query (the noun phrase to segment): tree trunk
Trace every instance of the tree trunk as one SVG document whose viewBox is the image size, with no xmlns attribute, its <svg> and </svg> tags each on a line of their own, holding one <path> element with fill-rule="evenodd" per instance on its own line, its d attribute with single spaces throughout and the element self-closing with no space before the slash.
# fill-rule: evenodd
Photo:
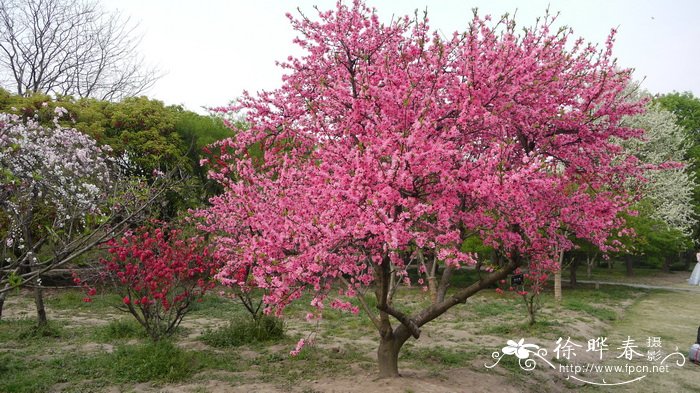
<svg viewBox="0 0 700 393">
<path fill-rule="evenodd" d="M 561 278 L 561 271 L 563 267 L 564 253 L 563 251 L 559 251 L 559 267 L 555 273 L 554 288 L 554 297 L 557 304 L 561 302 L 562 297 Z"/>
<path fill-rule="evenodd" d="M 587 259 L 587 269 L 586 267 L 587 279 L 589 279 L 590 280 L 592 272 L 592 265 L 593 261 L 589 259 Z"/>
<path fill-rule="evenodd" d="M 47 318 L 43 298 L 43 289 L 40 284 L 40 280 L 38 277 L 35 281 L 34 296 L 37 314 L 37 325 L 40 327 L 47 325 Z"/>
<path fill-rule="evenodd" d="M 381 337 L 378 352 L 379 378 L 390 378 L 399 377 L 400 375 L 398 371 L 398 358 L 399 352 L 405 340 L 401 341 L 397 340 L 396 336 L 392 334 L 389 338 Z"/>
<path fill-rule="evenodd" d="M 666 273 L 670 273 L 671 271 L 671 264 L 672 256 L 670 255 L 668 255 L 664 257 L 664 261 L 662 267 L 662 271 Z"/>
<path fill-rule="evenodd" d="M 536 318 L 535 311 L 531 309 L 529 311 L 529 325 L 531 326 L 536 324 Z"/>
<path fill-rule="evenodd" d="M 2 316 L 4 304 L 6 296 L 6 292 L 0 294 L 0 320 L 2 320 Z"/>
<path fill-rule="evenodd" d="M 384 378 L 392 378 L 400 376 L 398 369 L 398 355 L 403 344 L 411 337 L 418 339 L 420 335 L 420 327 L 438 317 L 457 304 L 465 303 L 468 298 L 482 290 L 505 278 L 522 264 L 520 254 L 514 253 L 507 265 L 496 271 L 484 274 L 481 279 L 464 288 L 459 289 L 449 297 L 424 309 L 413 316 L 406 315 L 388 305 L 386 300 L 388 293 L 390 269 L 388 257 L 383 260 L 381 264 L 375 265 L 377 308 L 380 312 L 378 318 L 370 313 L 371 318 L 380 335 L 380 342 L 377 354 L 377 359 L 379 370 L 379 377 Z M 391 315 L 401 323 L 396 328 L 392 330 L 389 319 Z"/>
<path fill-rule="evenodd" d="M 428 285 L 430 297 L 432 303 L 436 303 L 438 299 L 438 287 L 436 277 L 432 276 L 428 277 Z"/>
<path fill-rule="evenodd" d="M 591 280 L 592 270 L 592 269 L 596 261 L 597 253 L 594 253 L 592 257 L 588 252 L 586 255 L 587 275 L 587 279 Z"/>
<path fill-rule="evenodd" d="M 631 255 L 625 255 L 626 273 L 627 276 L 630 277 L 634 275 L 633 266 L 633 261 L 634 263 L 633 256 Z"/>
<path fill-rule="evenodd" d="M 400 347 L 397 344 L 393 339 L 386 340 L 382 338 L 379 345 L 378 354 L 379 378 L 391 378 L 401 376 L 398 372 L 398 355 Z"/>
<path fill-rule="evenodd" d="M 529 320 L 529 325 L 533 326 L 536 322 L 536 314 L 537 310 L 535 302 L 535 293 L 534 293 L 527 295 L 523 296 L 524 301 L 528 312 Z M 529 295 L 529 300 L 528 298 Z"/>
<path fill-rule="evenodd" d="M 571 263 L 570 268 L 570 285 L 571 287 L 575 287 L 577 283 L 577 273 L 578 263 L 579 265 L 578 259 L 574 258 Z"/>
</svg>

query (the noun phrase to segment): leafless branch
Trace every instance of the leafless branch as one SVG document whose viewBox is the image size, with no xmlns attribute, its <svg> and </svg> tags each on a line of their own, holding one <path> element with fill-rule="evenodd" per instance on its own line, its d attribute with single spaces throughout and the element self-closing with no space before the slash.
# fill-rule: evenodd
<svg viewBox="0 0 700 393">
<path fill-rule="evenodd" d="M 0 75 L 6 87 L 12 87 L 18 95 L 30 95 L 36 92 L 111 100 L 137 95 L 148 89 L 161 77 L 156 69 L 147 67 L 136 49 L 141 38 L 137 33 L 137 26 L 118 12 L 108 12 L 102 9 L 96 0 L 0 0 Z"/>
</svg>

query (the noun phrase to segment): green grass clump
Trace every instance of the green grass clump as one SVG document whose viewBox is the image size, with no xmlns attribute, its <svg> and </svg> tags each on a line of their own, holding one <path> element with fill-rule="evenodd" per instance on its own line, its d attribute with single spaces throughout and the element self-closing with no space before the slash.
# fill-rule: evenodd
<svg viewBox="0 0 700 393">
<path fill-rule="evenodd" d="M 234 347 L 257 342 L 275 341 L 284 338 L 284 325 L 282 320 L 271 316 L 264 315 L 256 321 L 249 319 L 237 319 L 230 322 L 227 326 L 214 330 L 206 330 L 201 337 L 202 341 L 211 346 L 219 348 L 230 347 Z"/>
<path fill-rule="evenodd" d="M 52 370 L 45 367 L 41 367 L 41 363 L 37 361 L 32 361 L 10 354 L 0 354 L 0 391 L 8 393 L 18 393 L 47 391 L 48 389 L 55 381 L 52 375 Z"/>
<path fill-rule="evenodd" d="M 418 361 L 422 364 L 433 363 L 455 367 L 467 365 L 474 357 L 474 352 L 458 350 L 442 347 L 433 347 L 431 348 L 407 348 L 400 352 L 400 358 L 403 359 Z"/>
<path fill-rule="evenodd" d="M 121 382 L 174 382 L 186 379 L 199 369 L 195 354 L 187 352 L 177 347 L 169 341 L 165 340 L 157 342 L 150 342 L 146 344 L 120 347 L 109 359 L 111 366 L 111 373 L 114 380 Z"/>
<path fill-rule="evenodd" d="M 48 324 L 40 325 L 33 324 L 25 327 L 19 331 L 18 338 L 21 340 L 30 340 L 40 338 L 60 338 L 62 335 L 62 329 L 58 326 L 51 322 L 46 323 Z"/>
<path fill-rule="evenodd" d="M 488 302 L 478 303 L 472 303 L 470 310 L 474 312 L 477 316 L 482 317 L 488 317 L 509 315 L 513 313 L 514 307 L 513 302 L 509 302 L 497 299 Z"/>
<path fill-rule="evenodd" d="M 147 336 L 145 330 L 137 321 L 130 319 L 119 319 L 111 321 L 108 325 L 95 329 L 95 336 L 98 340 L 105 341 L 109 341 L 133 338 L 146 338 Z"/>
</svg>

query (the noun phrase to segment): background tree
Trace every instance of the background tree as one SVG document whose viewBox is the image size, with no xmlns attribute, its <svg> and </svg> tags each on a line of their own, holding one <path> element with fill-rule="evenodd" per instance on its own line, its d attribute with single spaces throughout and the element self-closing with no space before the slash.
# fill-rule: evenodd
<svg viewBox="0 0 700 393">
<path fill-rule="evenodd" d="M 29 285 L 34 287 L 39 326 L 47 323 L 43 303 L 41 278 L 50 272 L 76 262 L 100 243 L 120 234 L 125 228 L 152 215 L 152 205 L 162 200 L 164 193 L 173 188 L 172 174 L 166 174 L 153 181 L 135 177 L 127 177 L 120 174 L 109 154 L 110 146 L 99 146 L 94 139 L 74 129 L 62 127 L 55 119 L 53 126 L 45 126 L 36 121 L 11 114 L 2 114 L 0 131 L 0 237 L 0 315 L 5 297 L 9 290 Z M 67 111 L 57 107 L 57 115 L 67 116 Z"/>
<path fill-rule="evenodd" d="M 227 191 L 211 200 L 212 207 L 203 212 L 204 228 L 214 234 L 219 256 L 228 262 L 218 279 L 230 285 L 241 270 L 250 268 L 257 287 L 267 290 L 268 311 L 280 311 L 307 289 L 316 294 L 311 304 L 358 312 L 361 306 L 379 333 L 378 365 L 381 377 L 398 376 L 398 352 L 410 337 L 419 338 L 421 327 L 481 290 L 487 288 L 529 261 L 542 271 L 557 267 L 557 254 L 574 246 L 565 233 L 588 240 L 609 252 L 606 242 L 611 230 L 624 224 L 617 215 L 632 203 L 625 184 L 642 173 L 635 157 L 621 157 L 622 148 L 611 137 L 622 140 L 639 135 L 639 131 L 619 125 L 623 116 L 638 113 L 644 106 L 623 99 L 631 71 L 618 69 L 611 56 L 612 37 L 601 50 L 577 40 L 570 46 L 571 31 L 554 29 L 551 16 L 521 31 L 507 15 L 495 23 L 475 15 L 465 32 L 446 37 L 431 32 L 424 20 L 404 17 L 385 24 L 359 0 L 350 7 L 339 3 L 335 11 L 319 12 L 317 22 L 303 16 L 292 22 L 306 55 L 288 60 L 282 88 L 241 100 L 250 128 L 213 147 L 212 175 Z M 406 268 L 418 265 L 419 253 L 437 263 L 438 296 L 423 308 L 410 315 L 399 301 L 401 283 L 412 283 Z M 494 265 L 461 250 L 465 240 L 475 235 L 503 257 Z M 469 286 L 447 294 L 453 270 L 472 266 L 479 278 Z M 370 308 L 364 296 L 373 290 L 377 308 Z M 346 297 L 357 297 L 360 306 L 352 305 Z M 418 267 L 422 286 L 427 271 Z"/>
<path fill-rule="evenodd" d="M 0 110 L 18 115 L 25 119 L 31 119 L 45 126 L 52 126 L 55 107 L 63 107 L 69 112 L 61 120 L 62 125 L 76 129 L 92 137 L 101 145 L 109 145 L 112 149 L 110 155 L 118 165 L 122 174 L 153 182 L 157 173 L 170 173 L 176 171 L 180 179 L 167 194 L 161 203 L 160 218 L 173 218 L 179 211 L 200 206 L 210 197 L 222 191 L 214 181 L 209 180 L 199 162 L 203 158 L 202 149 L 205 145 L 232 135 L 232 131 L 224 125 L 224 120 L 214 116 L 204 116 L 185 110 L 178 106 L 165 106 L 163 102 L 145 97 L 128 97 L 119 102 L 112 102 L 86 98 L 61 97 L 54 99 L 44 94 L 36 94 L 26 97 L 18 96 L 0 89 Z"/>
<path fill-rule="evenodd" d="M 3 80 L 2 84 L 20 95 L 29 95 L 39 92 L 80 97 L 91 97 L 104 100 L 114 100 L 137 95 L 151 86 L 159 77 L 156 70 L 146 67 L 136 49 L 139 39 L 131 22 L 117 12 L 105 12 L 96 0 L 1 0 L 0 5 L 0 70 Z"/>
<path fill-rule="evenodd" d="M 19 285 L 34 271 L 41 270 L 40 251 L 45 244 L 53 246 L 54 255 L 61 253 L 67 245 L 80 236 L 92 222 L 98 222 L 103 214 L 103 208 L 112 186 L 113 174 L 103 148 L 99 147 L 92 138 L 75 130 L 60 127 L 46 128 L 33 121 L 24 122 L 16 115 L 2 114 L 0 132 L 0 207 L 8 225 L 0 232 L 3 241 L 0 283 Z M 46 314 L 44 310 L 40 277 L 36 274 L 34 284 L 39 326 L 46 324 Z"/>
<path fill-rule="evenodd" d="M 676 117 L 677 124 L 684 130 L 689 145 L 686 153 L 685 158 L 690 166 L 690 172 L 694 173 L 695 189 L 694 187 L 693 202 L 695 209 L 696 217 L 700 217 L 700 99 L 689 92 L 679 93 L 675 92 L 673 93 L 660 96 L 655 99 L 662 107 L 673 113 Z M 696 222 L 693 232 L 693 237 L 697 242 L 700 237 L 700 222 Z M 686 260 L 694 260 L 694 254 L 692 251 Z"/>
<path fill-rule="evenodd" d="M 623 143 L 628 154 L 633 155 L 642 162 L 655 166 L 644 175 L 648 179 L 641 185 L 640 192 L 645 198 L 636 205 L 637 215 L 627 217 L 628 226 L 635 229 L 637 237 L 624 239 L 628 246 L 628 252 L 646 257 L 648 261 L 659 265 L 669 272 L 671 262 L 677 259 L 680 252 L 692 247 L 692 235 L 697 222 L 694 210 L 693 191 L 696 186 L 692 164 L 688 159 L 689 149 L 692 145 L 685 130 L 678 126 L 676 116 L 657 103 L 649 102 L 645 113 L 630 117 L 625 120 L 625 125 L 646 130 L 643 138 L 632 138 Z M 638 96 L 650 101 L 651 97 L 648 93 L 643 93 Z M 627 264 L 631 263 L 633 259 L 627 256 Z M 628 265 L 628 272 L 632 271 Z"/>
</svg>

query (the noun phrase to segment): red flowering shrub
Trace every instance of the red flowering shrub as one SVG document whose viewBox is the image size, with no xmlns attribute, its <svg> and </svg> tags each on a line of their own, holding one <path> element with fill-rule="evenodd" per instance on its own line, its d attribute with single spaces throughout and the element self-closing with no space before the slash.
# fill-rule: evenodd
<svg viewBox="0 0 700 393">
<path fill-rule="evenodd" d="M 130 312 L 146 330 L 154 341 L 172 334 L 195 301 L 199 301 L 206 292 L 214 287 L 216 283 L 210 278 L 218 271 L 218 265 L 202 237 L 188 237 L 180 229 L 172 229 L 165 223 L 157 222 L 158 227 L 141 227 L 133 231 L 128 232 L 122 237 L 108 243 L 111 259 L 101 261 L 107 277 L 113 281 L 122 299 L 121 309 Z"/>
</svg>

